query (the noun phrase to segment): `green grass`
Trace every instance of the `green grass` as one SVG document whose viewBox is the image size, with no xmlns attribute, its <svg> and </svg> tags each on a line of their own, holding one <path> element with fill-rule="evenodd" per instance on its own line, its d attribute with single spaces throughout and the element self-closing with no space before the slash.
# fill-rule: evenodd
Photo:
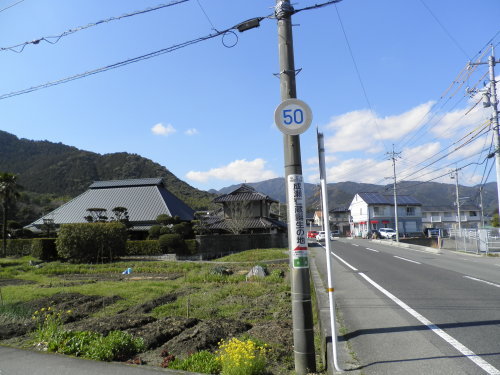
<svg viewBox="0 0 500 375">
<path fill-rule="evenodd" d="M 234 254 L 224 257 L 218 259 L 215 261 L 230 262 L 257 262 L 269 260 L 286 259 L 288 258 L 287 249 L 285 248 L 275 248 L 271 249 L 259 249 L 249 250 Z"/>
</svg>

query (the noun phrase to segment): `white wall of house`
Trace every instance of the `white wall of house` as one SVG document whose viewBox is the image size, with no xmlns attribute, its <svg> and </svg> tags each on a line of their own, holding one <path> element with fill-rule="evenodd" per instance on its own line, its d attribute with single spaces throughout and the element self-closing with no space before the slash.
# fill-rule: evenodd
<svg viewBox="0 0 500 375">
<path fill-rule="evenodd" d="M 451 210 L 442 211 L 427 211 L 422 214 L 422 222 L 425 228 L 453 228 L 458 226 L 458 214 L 456 210 Z M 461 226 L 465 228 L 479 228 L 481 221 L 481 212 L 478 210 L 461 210 L 460 220 L 461 222 Z"/>
</svg>

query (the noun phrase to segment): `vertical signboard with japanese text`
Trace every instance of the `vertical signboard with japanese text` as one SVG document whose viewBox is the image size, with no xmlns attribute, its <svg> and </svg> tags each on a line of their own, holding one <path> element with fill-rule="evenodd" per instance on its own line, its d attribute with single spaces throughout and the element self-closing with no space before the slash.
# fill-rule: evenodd
<svg viewBox="0 0 500 375">
<path fill-rule="evenodd" d="M 290 229 L 289 233 L 291 236 L 289 243 L 291 252 L 293 268 L 309 268 L 307 240 L 306 232 L 305 219 L 306 212 L 305 205 L 305 198 L 303 176 L 299 174 L 290 174 L 287 179 L 287 188 L 289 208 L 289 221 Z"/>
</svg>

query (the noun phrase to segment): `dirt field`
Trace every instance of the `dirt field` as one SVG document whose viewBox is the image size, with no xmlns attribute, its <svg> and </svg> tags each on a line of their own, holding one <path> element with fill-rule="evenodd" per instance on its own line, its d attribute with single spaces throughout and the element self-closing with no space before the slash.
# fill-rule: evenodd
<svg viewBox="0 0 500 375">
<path fill-rule="evenodd" d="M 290 303 L 282 304 L 289 307 L 274 312 L 270 318 L 268 312 L 277 302 L 277 298 L 287 301 L 291 299 L 288 292 L 282 292 L 269 298 L 265 296 L 260 296 L 251 301 L 252 308 L 240 310 L 236 319 L 219 318 L 216 313 L 212 319 L 201 319 L 177 316 L 156 318 L 150 314 L 157 307 L 171 303 L 190 291 L 182 289 L 118 312 L 111 316 L 98 317 L 92 316 L 102 309 L 122 299 L 119 295 L 105 297 L 94 295 L 85 295 L 78 293 L 60 293 L 25 303 L 24 307 L 33 312 L 47 306 L 66 311 L 72 309 L 72 314 L 65 318 L 64 328 L 71 330 L 88 330 L 106 334 L 114 330 L 121 330 L 143 339 L 148 349 L 136 357 L 127 359 L 132 363 L 154 366 L 161 366 L 164 357 L 171 355 L 182 357 L 204 349 L 214 351 L 221 340 L 246 333 L 254 338 L 259 339 L 272 346 L 270 374 L 289 374 L 293 365 L 293 347 Z M 173 280 L 183 275 L 179 273 L 152 274 L 148 273 L 129 275 L 88 274 L 66 275 L 58 278 L 59 285 L 71 286 L 95 283 L 105 280 L 120 280 L 125 281 L 156 280 L 160 281 Z M 23 321 L 11 321 L 0 323 L 0 344 L 26 347 L 30 345 L 30 332 L 36 327 L 28 318 Z M 224 302 L 230 305 L 248 302 L 248 296 L 240 295 L 232 295 Z M 27 282 L 18 279 L 1 279 L 0 286 L 16 285 Z"/>
</svg>

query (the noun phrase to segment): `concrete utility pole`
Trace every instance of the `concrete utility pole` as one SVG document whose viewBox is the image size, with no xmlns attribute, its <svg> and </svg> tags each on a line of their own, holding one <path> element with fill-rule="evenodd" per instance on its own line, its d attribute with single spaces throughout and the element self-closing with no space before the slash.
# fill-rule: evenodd
<svg viewBox="0 0 500 375">
<path fill-rule="evenodd" d="M 481 228 L 484 228 L 484 217 L 483 200 L 483 186 L 480 186 L 479 190 L 480 198 L 481 216 Z"/>
<path fill-rule="evenodd" d="M 485 92 L 483 105 L 485 108 L 490 107 L 492 108 L 492 115 L 491 122 L 494 133 L 495 155 L 496 173 L 497 189 L 498 211 L 500 217 L 500 136 L 499 131 L 498 108 L 498 103 L 496 91 L 496 84 L 494 66 L 495 68 L 496 63 L 500 62 L 495 60 L 494 50 L 494 46 L 491 44 L 491 54 L 488 59 L 490 83 L 489 92 Z M 468 65 L 482 65 L 487 63 L 471 63 Z"/>
<path fill-rule="evenodd" d="M 458 170 L 460 169 L 455 169 L 455 170 L 451 172 L 454 172 L 454 177 L 452 174 L 450 178 L 455 179 L 456 189 L 456 199 L 457 211 L 458 219 L 457 217 L 458 223 L 458 228 L 461 234 L 461 221 L 460 202 L 459 194 L 458 175 Z"/>
<path fill-rule="evenodd" d="M 396 159 L 400 156 L 400 152 L 395 152 L 394 149 L 394 143 L 392 152 L 386 154 L 390 155 L 390 159 L 392 160 L 393 168 L 393 185 L 394 207 L 395 223 L 396 237 L 396 241 L 399 242 L 399 230 L 398 215 L 397 196 L 396 183 L 397 185 L 396 176 L 396 169 L 395 165 L 396 163 Z"/>
<path fill-rule="evenodd" d="M 298 375 L 303 375 L 316 371 L 313 323 L 309 267 L 306 259 L 298 259 L 297 267 L 292 254 L 294 250 L 290 246 L 296 233 L 291 233 L 291 211 L 290 192 L 295 181 L 303 186 L 300 141 L 299 135 L 293 135 L 283 134 L 284 146 L 285 177 L 287 186 L 288 220 L 288 231 L 291 260 L 291 288 L 293 329 L 295 370 Z M 282 101 L 297 98 L 296 89 L 291 17 L 295 10 L 288 0 L 276 0 L 275 15 L 278 21 L 278 32 L 280 71 L 280 85 Z M 305 209 L 304 216 L 297 224 L 305 229 Z M 307 250 L 307 242 L 300 248 Z"/>
</svg>

